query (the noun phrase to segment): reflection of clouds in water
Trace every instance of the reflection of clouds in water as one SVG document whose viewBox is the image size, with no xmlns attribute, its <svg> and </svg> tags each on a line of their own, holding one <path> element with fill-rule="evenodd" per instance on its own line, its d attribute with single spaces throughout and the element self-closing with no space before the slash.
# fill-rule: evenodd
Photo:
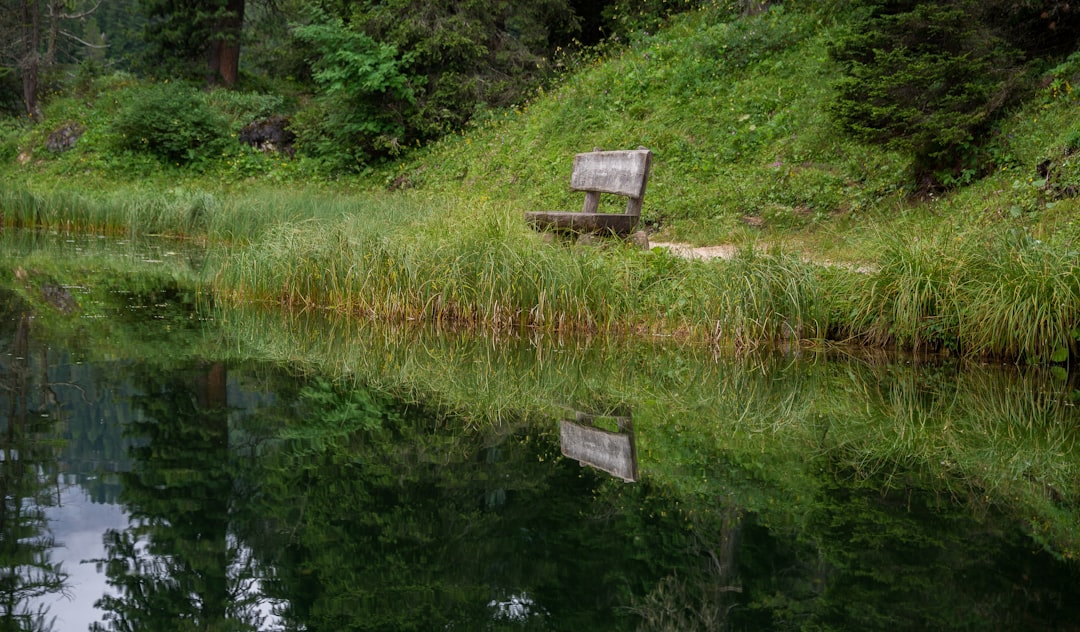
<svg viewBox="0 0 1080 632">
<path fill-rule="evenodd" d="M 55 632 L 85 631 L 91 623 L 100 621 L 102 613 L 93 604 L 108 591 L 105 575 L 97 571 L 91 560 L 106 557 L 102 536 L 109 529 L 124 529 L 128 523 L 128 516 L 119 505 L 93 503 L 82 488 L 72 483 L 61 487 L 59 506 L 47 508 L 47 515 L 58 546 L 52 552 L 52 559 L 69 575 L 66 587 L 67 596 L 56 594 L 43 597 L 37 603 L 49 608 L 49 617 L 55 617 Z"/>
<path fill-rule="evenodd" d="M 235 603 L 238 607 L 237 615 L 254 625 L 261 631 L 266 632 L 285 630 L 284 624 L 279 615 L 289 605 L 285 601 L 269 599 L 263 595 L 262 582 L 257 576 L 258 564 L 251 549 L 241 544 L 234 535 L 229 533 L 227 539 L 233 559 L 228 570 L 229 582 L 236 597 Z"/>
<path fill-rule="evenodd" d="M 537 608 L 535 602 L 525 594 L 511 595 L 508 600 L 503 601 L 493 600 L 489 602 L 488 607 L 494 610 L 494 618 L 497 620 L 512 621 L 524 621 L 531 617 L 538 615 L 542 616 L 547 614 L 542 608 Z"/>
<path fill-rule="evenodd" d="M 50 594 L 30 604 L 36 609 L 39 605 L 48 608 L 46 621 L 55 617 L 53 630 L 57 632 L 86 631 L 92 623 L 101 622 L 104 613 L 93 604 L 107 594 L 117 596 L 116 591 L 109 588 L 104 572 L 99 572 L 92 560 L 106 558 L 103 536 L 110 529 L 121 531 L 129 527 L 129 516 L 120 505 L 93 502 L 82 487 L 69 480 L 59 491 L 60 505 L 47 509 L 47 516 L 58 546 L 52 552 L 52 562 L 62 565 L 62 570 L 69 575 L 64 594 Z M 248 605 L 261 630 L 278 630 L 283 626 L 276 612 L 284 606 L 261 597 L 261 583 L 250 576 L 254 564 L 250 549 L 242 547 L 231 534 L 229 540 L 230 548 L 237 552 L 234 564 L 229 570 L 230 579 L 239 587 L 238 599 Z M 142 542 L 137 548 L 140 559 L 154 561 L 146 551 L 146 543 Z"/>
</svg>

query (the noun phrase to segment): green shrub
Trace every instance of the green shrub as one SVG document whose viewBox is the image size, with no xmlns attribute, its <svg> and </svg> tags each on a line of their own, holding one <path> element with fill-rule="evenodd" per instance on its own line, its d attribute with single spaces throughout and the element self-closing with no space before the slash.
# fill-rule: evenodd
<svg viewBox="0 0 1080 632">
<path fill-rule="evenodd" d="M 408 58 L 399 59 L 394 46 L 377 42 L 367 35 L 349 30 L 340 19 L 326 19 L 325 23 L 308 25 L 294 29 L 294 36 L 317 51 L 317 58 L 313 65 L 313 77 L 321 90 L 319 98 L 299 113 L 294 122 L 300 151 L 322 160 L 335 169 L 354 168 L 367 162 L 372 156 L 394 152 L 406 135 L 401 110 L 411 110 L 415 99 L 402 65 Z"/>
<path fill-rule="evenodd" d="M 18 153 L 18 142 L 23 130 L 19 120 L 10 118 L 0 118 L 0 161 L 7 161 L 15 159 Z"/>
<path fill-rule="evenodd" d="M 712 0 L 684 0 L 680 2 L 670 2 L 666 0 L 612 0 L 605 3 L 602 12 L 604 29 L 616 37 L 632 36 L 638 34 L 648 35 L 662 29 L 671 17 L 677 14 L 699 9 L 708 9 L 733 13 L 737 9 L 742 9 L 743 2 Z"/>
<path fill-rule="evenodd" d="M 123 98 L 123 104 L 110 129 L 118 149 L 149 154 L 171 164 L 186 165 L 206 159 L 221 149 L 227 137 L 227 122 L 223 116 L 209 107 L 200 92 L 180 84 L 166 83 L 131 89 Z"/>
<path fill-rule="evenodd" d="M 859 139 L 873 142 L 910 154 L 916 176 L 924 185 L 961 184 L 990 167 L 982 158 L 977 138 L 1018 94 L 1025 69 L 1021 53 L 996 32 L 978 1 L 970 0 L 949 0 L 941 2 L 866 0 L 854 4 L 866 15 L 847 36 L 837 40 L 830 55 L 843 66 L 843 76 L 836 83 L 836 97 L 829 109 L 842 129 Z"/>
</svg>

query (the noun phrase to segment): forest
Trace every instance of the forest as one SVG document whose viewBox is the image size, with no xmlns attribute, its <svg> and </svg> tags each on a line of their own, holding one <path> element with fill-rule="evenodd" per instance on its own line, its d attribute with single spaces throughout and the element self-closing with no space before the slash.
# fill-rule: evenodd
<svg viewBox="0 0 1080 632">
<path fill-rule="evenodd" d="M 462 129 L 479 110 L 513 106 L 557 75 L 568 54 L 623 37 L 633 30 L 654 27 L 673 11 L 691 8 L 657 3 L 572 1 L 510 2 L 500 0 L 353 2 L 301 2 L 294 0 L 201 0 L 195 3 L 166 0 L 125 0 L 105 3 L 94 0 L 21 0 L 5 3 L 0 31 L 3 35 L 0 105 L 4 115 L 41 121 L 43 107 L 57 94 L 85 91 L 98 79 L 118 75 L 156 85 L 175 83 L 206 90 L 218 88 L 261 95 L 265 104 L 246 136 L 254 144 L 273 142 L 291 152 L 294 139 L 301 151 L 330 163 L 333 169 L 352 169 Z M 196 112 L 173 130 L 182 139 L 154 139 L 146 150 L 168 159 L 195 155 L 217 141 L 212 112 Z M 129 94 L 145 110 L 185 111 L 189 94 Z M 158 122 L 143 120 L 128 123 L 154 127 Z"/>
</svg>

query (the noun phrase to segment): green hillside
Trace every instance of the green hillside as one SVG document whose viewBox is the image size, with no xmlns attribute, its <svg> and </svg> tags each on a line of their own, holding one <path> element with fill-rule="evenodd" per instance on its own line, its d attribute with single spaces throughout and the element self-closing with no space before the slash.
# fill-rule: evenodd
<svg viewBox="0 0 1080 632">
<path fill-rule="evenodd" d="M 855 141 L 841 131 L 828 113 L 841 72 L 827 49 L 852 28 L 850 11 L 833 2 L 790 2 L 754 16 L 734 16 L 724 8 L 706 8 L 672 16 L 668 26 L 655 33 L 639 32 L 630 43 L 605 45 L 560 57 L 563 77 L 515 108 L 480 111 L 464 131 L 369 167 L 361 177 L 335 175 L 329 180 L 309 159 L 266 156 L 224 141 L 213 155 L 185 165 L 164 163 L 117 140 L 124 128 L 116 122 L 130 102 L 146 101 L 144 83 L 127 75 L 104 76 L 47 103 L 44 121 L 32 126 L 6 118 L 0 148 L 4 177 L 11 186 L 52 191 L 75 179 L 90 183 L 89 190 L 113 190 L 136 183 L 143 191 L 178 183 L 211 192 L 273 188 L 281 183 L 351 191 L 412 188 L 509 202 L 522 210 L 576 208 L 580 202 L 566 187 L 572 154 L 593 149 L 650 148 L 656 156 L 643 215 L 648 228 L 666 238 L 704 243 L 801 235 L 825 230 L 846 235 L 904 222 L 962 225 L 998 222 L 1039 232 L 1067 229 L 1077 187 L 1070 158 L 1080 134 L 1070 82 L 1080 71 L 1080 60 L 1042 61 L 1041 84 L 973 143 L 983 146 L 979 164 L 957 173 L 948 190 L 920 190 L 907 155 Z M 284 108 L 291 97 L 266 93 L 211 91 L 201 97 L 234 137 L 249 119 Z M 49 150 L 49 140 L 67 125 L 86 130 L 72 151 Z M 992 168 L 990 177 L 973 177 Z"/>
<path fill-rule="evenodd" d="M 1077 174 L 1071 158 L 1080 128 L 1070 81 L 1080 64 L 1071 60 L 1045 71 L 1044 87 L 1007 113 L 988 143 L 995 169 L 990 177 L 964 180 L 951 190 L 919 191 L 907 156 L 855 141 L 840 132 L 826 112 L 840 71 L 826 49 L 848 25 L 836 13 L 775 7 L 765 14 L 721 22 L 709 11 L 678 16 L 668 28 L 599 59 L 583 62 L 575 73 L 518 110 L 496 113 L 461 135 L 445 141 L 379 174 L 390 185 L 448 190 L 506 200 L 525 209 L 576 208 L 579 202 L 566 187 L 571 155 L 594 148 L 619 149 L 647 146 L 656 154 L 642 218 L 663 237 L 703 243 L 764 238 L 772 240 L 827 233 L 816 245 L 828 248 L 838 234 L 857 241 L 884 231 L 972 229 L 987 224 L 1031 232 L 1041 238 L 1064 230 L 1071 236 Z"/>
</svg>

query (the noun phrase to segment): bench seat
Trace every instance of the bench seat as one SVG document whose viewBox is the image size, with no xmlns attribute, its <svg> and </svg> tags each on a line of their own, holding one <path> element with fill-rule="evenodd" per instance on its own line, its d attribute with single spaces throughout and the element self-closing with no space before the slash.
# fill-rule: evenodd
<svg viewBox="0 0 1080 632">
<path fill-rule="evenodd" d="M 638 224 L 653 154 L 647 149 L 640 146 L 637 150 L 621 151 L 599 151 L 577 154 L 574 158 L 571 180 L 571 190 L 586 192 L 583 208 L 581 212 L 555 211 L 534 211 L 525 213 L 526 222 L 537 230 L 583 233 L 607 232 L 622 236 L 631 234 Z M 601 193 L 620 195 L 627 198 L 626 210 L 622 213 L 608 213 L 598 212 Z"/>
</svg>

